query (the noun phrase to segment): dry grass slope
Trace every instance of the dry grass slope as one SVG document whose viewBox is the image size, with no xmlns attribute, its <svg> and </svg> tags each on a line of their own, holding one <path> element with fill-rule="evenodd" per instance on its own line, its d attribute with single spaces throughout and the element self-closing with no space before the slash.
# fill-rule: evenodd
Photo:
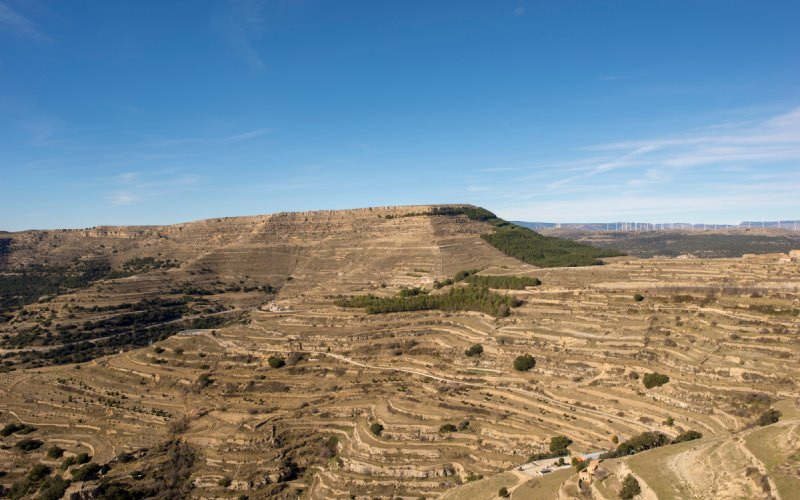
<svg viewBox="0 0 800 500">
<path fill-rule="evenodd" d="M 235 314 L 226 326 L 189 330 L 138 349 L 111 352 L 81 364 L 14 369 L 0 374 L 0 423 L 26 423 L 36 430 L 0 438 L 0 485 L 12 487 L 39 461 L 69 479 L 46 450 L 56 444 L 69 457 L 88 452 L 96 464 L 108 464 L 107 483 L 132 490 L 187 487 L 185 496 L 200 498 L 339 498 L 406 497 L 489 498 L 505 485 L 514 498 L 567 498 L 578 493 L 577 475 L 569 469 L 548 474 L 516 470 L 532 454 L 546 450 L 552 435 L 568 435 L 574 454 L 612 449 L 618 441 L 652 429 L 673 437 L 690 428 L 704 433 L 703 439 L 601 463 L 610 477 L 591 486 L 596 498 L 615 498 L 618 477 L 630 470 L 641 479 L 642 490 L 667 499 L 751 494 L 787 498 L 797 489 L 797 419 L 793 402 L 798 398 L 800 265 L 768 256 L 746 259 L 616 259 L 603 267 L 539 269 L 506 256 L 480 238 L 491 226 L 466 217 L 400 216 L 431 207 L 394 207 L 346 211 L 314 212 L 207 221 L 160 228 L 99 228 L 83 231 L 15 234 L 5 273 L 38 259 L 55 265 L 88 256 L 107 258 L 115 269 L 134 258 L 177 259 L 179 266 L 105 280 L 26 306 L 0 327 L 7 341 L 36 325 L 57 337 L 56 327 L 116 315 L 110 307 L 167 294 L 177 286 L 215 289 L 197 309 L 216 307 Z M 368 315 L 363 310 L 335 307 L 335 296 L 372 293 L 389 297 L 408 285 L 427 287 L 462 270 L 480 268 L 484 274 L 541 278 L 542 285 L 521 290 L 496 290 L 524 300 L 507 318 L 468 312 L 423 311 Z M 785 414 L 779 423 L 766 427 L 751 427 L 760 412 L 774 405 Z M 646 389 L 641 376 L 654 371 L 669 375 L 670 383 Z M 513 370 L 514 357 L 528 353 L 537 363 L 528 373 Z M 24 453 L 13 445 L 28 438 L 42 440 L 42 448 Z M 74 482 L 69 491 L 97 489 L 100 481 Z M 477 342 L 484 347 L 480 356 L 465 356 L 464 351 Z M 379 436 L 369 430 L 374 422 L 384 426 Z M 278 356 L 286 363 L 278 369 L 269 360 Z M 457 427 L 454 433 L 441 431 L 447 423 Z M 252 288 L 268 283 L 274 291 Z"/>
</svg>

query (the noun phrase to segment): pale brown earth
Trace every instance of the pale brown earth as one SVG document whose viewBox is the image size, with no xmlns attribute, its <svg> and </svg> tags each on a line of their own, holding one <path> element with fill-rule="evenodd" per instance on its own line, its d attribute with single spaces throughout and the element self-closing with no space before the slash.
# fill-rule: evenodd
<svg viewBox="0 0 800 500">
<path fill-rule="evenodd" d="M 478 237 L 491 227 L 464 217 L 398 216 L 427 211 L 428 207 L 395 207 L 220 219 L 156 228 L 125 227 L 12 234 L 19 251 L 10 253 L 8 266 L 45 261 L 58 263 L 93 254 L 108 256 L 116 266 L 133 257 L 154 256 L 179 260 L 181 267 L 112 280 L 26 307 L 28 319 L 0 325 L 0 334 L 14 335 L 18 329 L 52 313 L 54 322 L 83 321 L 98 314 L 85 311 L 70 319 L 66 305 L 106 305 L 160 295 L 179 282 L 201 286 L 214 280 L 273 285 L 278 293 L 232 292 L 210 297 L 236 315 L 233 324 L 211 330 L 188 331 L 148 347 L 105 356 L 86 363 L 0 372 L 0 423 L 21 422 L 36 426 L 34 433 L 0 438 L 0 484 L 8 487 L 38 461 L 57 467 L 43 452 L 54 443 L 73 454 L 87 450 L 99 464 L 113 462 L 107 478 L 136 486 L 129 474 L 156 462 L 159 448 L 172 439 L 189 444 L 197 455 L 191 467 L 189 496 L 199 498 L 295 498 L 438 498 L 493 498 L 501 482 L 518 498 L 535 498 L 538 493 L 566 498 L 578 495 L 576 475 L 559 473 L 558 482 L 533 479 L 514 470 L 532 453 L 545 451 L 551 436 L 567 435 L 574 454 L 612 449 L 615 435 L 620 441 L 650 429 L 674 436 L 688 428 L 703 432 L 703 439 L 606 462 L 611 477 L 594 485 L 586 498 L 614 498 L 623 473 L 634 472 L 649 498 L 790 498 L 800 484 L 796 401 L 800 368 L 800 264 L 766 256 L 744 259 L 612 259 L 601 267 L 538 269 L 502 254 Z M 367 293 L 390 295 L 407 286 L 424 286 L 472 267 L 484 273 L 539 277 L 543 285 L 512 293 L 525 302 L 504 319 L 473 312 L 425 311 L 374 315 L 333 305 L 335 296 Z M 767 394 L 783 411 L 784 419 L 770 427 L 751 426 L 764 407 L 744 408 L 737 397 L 754 392 Z M 512 370 L 513 358 L 525 352 L 537 358 L 536 367 L 526 374 Z M 653 371 L 670 375 L 670 383 L 646 390 L 640 376 Z M 46 442 L 38 451 L 22 452 L 12 446 L 27 436 Z M 150 450 L 132 462 L 111 461 L 119 453 Z M 464 350 L 476 342 L 485 346 L 480 358 L 465 357 Z M 267 358 L 279 354 L 289 361 L 284 368 L 270 369 Z M 440 425 L 470 422 L 462 432 L 441 433 Z M 385 427 L 381 436 L 374 436 L 368 428 L 377 421 Z M 73 484 L 72 489 L 88 492 L 98 483 Z M 478 474 L 493 482 L 467 483 Z M 759 474 L 769 478 L 770 490 L 765 492 Z M 232 479 L 229 487 L 217 484 L 223 476 Z M 757 446 L 769 438 L 775 446 Z M 210 384 L 197 383 L 207 373 Z"/>
</svg>

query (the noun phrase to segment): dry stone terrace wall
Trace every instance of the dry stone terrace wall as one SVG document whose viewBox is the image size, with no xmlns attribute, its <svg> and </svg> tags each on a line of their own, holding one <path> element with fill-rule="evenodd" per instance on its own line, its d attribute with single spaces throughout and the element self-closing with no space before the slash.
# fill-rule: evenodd
<svg viewBox="0 0 800 500">
<path fill-rule="evenodd" d="M 536 269 L 504 256 L 478 238 L 485 226 L 462 217 L 383 217 L 368 211 L 277 214 L 231 232 L 221 247 L 203 247 L 200 226 L 191 229 L 195 255 L 178 268 L 105 283 L 73 296 L 81 305 L 104 304 L 159 292 L 166 278 L 196 281 L 285 274 L 278 295 L 224 294 L 219 300 L 248 311 L 249 321 L 219 329 L 187 332 L 142 349 L 112 355 L 79 365 L 0 373 L 0 423 L 23 422 L 37 427 L 31 435 L 2 438 L 10 448 L 0 451 L 0 470 L 10 471 L 0 482 L 7 486 L 24 475 L 31 462 L 49 462 L 43 451 L 54 442 L 73 454 L 90 451 L 100 463 L 126 452 L 155 449 L 176 436 L 198 453 L 191 471 L 194 497 L 286 498 L 300 491 L 306 498 L 436 497 L 478 475 L 493 477 L 525 462 L 531 454 L 546 451 L 551 436 L 568 435 L 574 453 L 604 450 L 643 431 L 657 430 L 672 436 L 693 428 L 711 440 L 729 440 L 753 422 L 762 408 L 798 397 L 800 266 L 767 257 L 723 260 L 625 259 L 600 267 Z M 423 286 L 459 270 L 486 266 L 485 273 L 536 276 L 543 285 L 513 293 L 525 302 L 502 320 L 475 313 L 422 312 L 373 315 L 332 305 L 336 294 L 394 294 L 403 286 Z M 122 482 L 154 460 L 146 453 L 142 458 L 113 466 L 107 477 Z M 655 371 L 669 375 L 670 383 L 650 390 L 642 386 L 642 375 Z M 12 448 L 24 436 L 44 440 L 44 449 L 25 454 Z M 530 372 L 513 371 L 513 358 L 529 352 L 538 361 Z M 713 474 L 714 460 L 696 461 L 696 476 Z M 476 342 L 484 345 L 482 355 L 468 358 L 463 352 Z M 268 358 L 281 355 L 287 366 L 272 368 Z M 151 241 L 154 246 L 177 240 L 177 236 Z M 379 436 L 369 430 L 375 422 L 384 426 Z M 212 274 L 189 274 L 205 267 L 215 270 Z M 445 423 L 456 426 L 456 432 L 440 431 Z"/>
</svg>

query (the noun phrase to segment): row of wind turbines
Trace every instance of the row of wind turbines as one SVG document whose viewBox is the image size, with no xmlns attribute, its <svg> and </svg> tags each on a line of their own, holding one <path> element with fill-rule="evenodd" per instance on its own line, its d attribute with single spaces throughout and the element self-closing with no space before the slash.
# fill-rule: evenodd
<svg viewBox="0 0 800 500">
<path fill-rule="evenodd" d="M 648 231 L 666 231 L 685 230 L 694 231 L 716 230 L 743 229 L 758 228 L 762 229 L 773 228 L 798 231 L 798 220 L 791 220 L 787 221 L 745 221 L 735 225 L 730 224 L 684 223 L 679 222 L 669 223 L 625 222 L 620 222 L 606 223 L 606 231 L 625 231 L 629 232 Z"/>
</svg>

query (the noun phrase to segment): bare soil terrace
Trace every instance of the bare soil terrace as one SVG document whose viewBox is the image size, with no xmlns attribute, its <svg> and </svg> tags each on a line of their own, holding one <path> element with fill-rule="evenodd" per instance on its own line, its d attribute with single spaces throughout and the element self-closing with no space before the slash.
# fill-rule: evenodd
<svg viewBox="0 0 800 500">
<path fill-rule="evenodd" d="M 227 323 L 211 328 L 192 328 L 138 349 L 110 352 L 83 363 L 25 369 L 26 364 L 0 374 L 0 424 L 27 424 L 36 430 L 0 438 L 0 483 L 6 488 L 23 479 L 33 463 L 44 463 L 69 479 L 44 452 L 56 444 L 70 457 L 86 451 L 97 464 L 111 464 L 104 479 L 128 487 L 186 487 L 185 495 L 200 498 L 351 498 L 492 498 L 505 485 L 515 498 L 569 498 L 579 492 L 575 473 L 564 471 L 536 479 L 515 470 L 533 454 L 546 450 L 551 436 L 569 436 L 573 455 L 613 449 L 622 440 L 653 429 L 673 437 L 690 428 L 703 433 L 703 439 L 602 463 L 611 476 L 591 489 L 596 498 L 615 498 L 622 473 L 634 472 L 645 490 L 660 498 L 791 498 L 798 484 L 796 407 L 800 349 L 800 264 L 769 255 L 742 259 L 655 259 L 615 258 L 600 267 L 538 269 L 503 254 L 479 238 L 490 226 L 464 217 L 401 216 L 428 207 L 396 207 L 214 220 L 162 228 L 98 228 L 84 231 L 17 234 L 7 261 L 7 270 L 40 259 L 63 263 L 90 254 L 109 258 L 115 267 L 138 256 L 179 260 L 180 266 L 104 281 L 23 307 L 0 330 L 9 340 L 36 325 L 55 332 L 55 326 L 116 317 L 111 307 L 154 297 L 185 297 L 176 287 L 215 289 L 189 305 L 195 315 L 224 314 Z M 370 293 L 389 296 L 408 286 L 427 287 L 462 270 L 478 268 L 482 274 L 538 277 L 543 285 L 522 290 L 505 290 L 524 302 L 505 319 L 472 312 L 422 311 L 374 315 L 332 304 L 337 296 Z M 759 413 L 772 406 L 781 407 L 785 417 L 775 426 L 753 428 Z M 670 376 L 667 385 L 646 389 L 641 378 L 652 371 Z M 72 482 L 70 490 L 97 497 L 98 480 Z M 189 464 L 173 482 L 157 471 L 176 461 Z M 534 355 L 536 366 L 526 373 L 513 370 L 515 356 Z M 38 450 L 21 451 L 14 445 L 31 437 L 44 443 Z M 477 342 L 484 347 L 480 356 L 465 356 L 465 350 Z M 456 432 L 441 431 L 445 424 L 454 424 Z M 282 357 L 284 367 L 269 362 Z"/>
</svg>

